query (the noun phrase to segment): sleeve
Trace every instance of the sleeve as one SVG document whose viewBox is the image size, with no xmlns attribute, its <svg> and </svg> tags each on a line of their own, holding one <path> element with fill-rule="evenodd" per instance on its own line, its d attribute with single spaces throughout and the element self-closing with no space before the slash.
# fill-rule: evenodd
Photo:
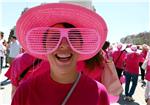
<svg viewBox="0 0 150 105">
<path fill-rule="evenodd" d="M 99 97 L 98 102 L 99 100 L 98 105 L 110 105 L 110 102 L 108 94 L 106 89 L 102 84 L 97 82 L 98 86 L 99 93 Z"/>
<path fill-rule="evenodd" d="M 5 76 L 11 80 L 11 66 L 10 66 L 5 74 Z"/>
<path fill-rule="evenodd" d="M 16 70 L 17 68 L 15 62 L 14 64 L 14 60 L 5 74 L 5 76 L 11 80 L 11 84 L 15 85 L 13 86 L 18 86 L 18 82 L 17 79 L 18 81 L 17 76 L 18 72 Z"/>
<path fill-rule="evenodd" d="M 29 101 L 27 101 L 29 94 L 29 90 L 30 92 L 29 87 L 31 86 L 28 86 L 27 82 L 25 82 L 19 86 L 16 91 L 14 95 L 12 100 L 11 105 L 28 105 L 27 102 Z"/>
<path fill-rule="evenodd" d="M 11 82 L 14 86 L 18 86 L 19 81 L 18 80 L 19 71 L 18 70 L 18 63 L 14 60 L 12 64 L 11 71 Z"/>
</svg>

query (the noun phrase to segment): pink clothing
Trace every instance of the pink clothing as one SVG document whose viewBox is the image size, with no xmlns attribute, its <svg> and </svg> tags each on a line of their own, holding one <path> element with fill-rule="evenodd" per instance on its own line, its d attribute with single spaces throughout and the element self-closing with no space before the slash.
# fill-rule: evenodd
<svg viewBox="0 0 150 105">
<path fill-rule="evenodd" d="M 145 58 L 146 58 L 147 52 L 147 50 L 142 50 L 142 52 L 140 54 Z"/>
<path fill-rule="evenodd" d="M 92 70 L 91 70 L 88 68 L 86 66 L 84 62 L 78 62 L 77 66 L 78 68 L 77 69 L 78 71 L 82 71 L 84 74 L 85 75 L 86 75 L 91 78 L 98 81 L 99 82 L 101 82 L 102 70 L 103 72 L 104 68 L 99 66 L 96 67 Z"/>
<path fill-rule="evenodd" d="M 101 83 L 102 73 L 104 69 L 104 67 L 100 67 L 100 66 L 95 67 L 95 69 L 91 70 L 88 69 L 83 61 L 82 62 L 78 62 L 77 66 L 78 64 L 77 69 L 78 71 L 82 71 L 83 74 L 97 81 L 97 83 Z M 113 96 L 109 94 L 109 97 L 110 103 L 114 103 L 118 101 L 119 100 L 119 96 Z M 100 88 L 101 90 L 101 87 Z"/>
<path fill-rule="evenodd" d="M 18 87 L 18 88 L 13 98 L 11 105 L 61 105 L 65 97 L 72 85 L 72 83 L 68 84 L 61 84 L 55 81 L 50 78 L 50 71 L 46 71 L 46 72 L 38 76 L 35 77 L 37 78 L 31 78 L 31 79 L 26 81 Z M 109 105 L 109 101 L 107 92 L 103 85 L 99 83 L 98 84 L 93 80 L 84 75 L 81 75 L 81 77 L 75 89 L 67 102 L 67 105 Z"/>
<path fill-rule="evenodd" d="M 149 58 L 147 65 L 147 69 L 145 77 L 146 80 L 150 81 L 150 60 Z"/>
<path fill-rule="evenodd" d="M 7 76 L 11 81 L 13 85 L 18 86 L 19 81 L 19 77 L 20 75 L 23 71 L 24 70 L 29 66 L 32 64 L 35 59 L 35 58 L 26 53 L 22 53 L 18 55 L 13 61 L 10 67 L 6 73 L 5 76 Z"/>
<path fill-rule="evenodd" d="M 6 73 L 5 76 L 9 78 L 10 79 L 12 84 L 15 86 L 17 86 L 28 78 L 31 77 L 29 76 L 34 74 L 34 76 L 39 75 L 37 74 L 41 74 L 41 72 L 42 72 L 46 69 L 42 69 L 45 68 L 49 68 L 49 63 L 47 61 L 43 61 L 35 67 L 34 67 L 28 71 L 26 75 L 25 74 L 24 78 L 22 78 L 20 82 L 19 78 L 20 76 L 23 71 L 32 64 L 33 64 L 33 63 L 36 58 L 35 58 L 30 55 L 26 53 L 21 53 L 23 54 L 19 54 L 12 63 L 10 67 Z M 43 70 L 38 70 L 39 68 L 43 68 L 41 69 Z"/>
<path fill-rule="evenodd" d="M 143 55 L 140 54 L 140 62 L 143 63 L 145 59 L 143 56 Z"/>
<path fill-rule="evenodd" d="M 127 55 L 127 56 L 125 60 L 126 67 L 125 67 L 127 72 L 131 73 L 132 74 L 139 74 L 139 65 L 141 57 L 138 53 L 133 52 L 128 54 Z"/>
<path fill-rule="evenodd" d="M 126 56 L 126 52 L 124 50 L 123 52 L 120 50 L 116 50 L 118 51 L 114 51 L 112 54 L 113 59 L 114 63 L 117 68 L 122 69 L 124 68 L 124 60 Z M 121 55 L 121 53 L 122 53 L 122 54 Z M 119 58 L 119 56 L 120 56 L 120 57 Z"/>
</svg>

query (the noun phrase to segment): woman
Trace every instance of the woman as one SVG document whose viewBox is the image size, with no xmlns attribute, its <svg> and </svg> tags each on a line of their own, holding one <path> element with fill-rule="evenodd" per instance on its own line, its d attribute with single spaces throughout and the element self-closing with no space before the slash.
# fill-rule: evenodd
<svg viewBox="0 0 150 105">
<path fill-rule="evenodd" d="M 48 61 L 50 65 L 50 70 L 38 76 L 32 78 L 26 81 L 19 86 L 14 96 L 12 101 L 12 105 L 67 105 L 109 105 L 108 96 L 106 90 L 103 85 L 93 80 L 77 71 L 77 62 L 93 57 L 100 49 L 106 38 L 107 29 L 104 20 L 99 16 L 95 13 L 85 8 L 75 5 L 60 3 L 50 3 L 44 5 L 38 6 L 30 9 L 25 13 L 21 17 L 17 22 L 16 31 L 20 42 L 25 50 L 29 53 L 34 56 Z M 87 22 L 80 20 L 84 17 Z M 94 27 L 89 25 L 95 22 Z M 93 30 L 95 29 L 100 29 L 97 31 Z M 100 40 L 100 35 L 102 35 Z M 85 18 L 89 18 L 87 20 Z"/>
<path fill-rule="evenodd" d="M 123 99 L 130 101 L 134 101 L 133 97 L 132 97 L 134 94 L 135 90 L 137 86 L 139 71 L 139 62 L 140 62 L 142 58 L 141 58 L 140 54 L 137 53 L 137 47 L 136 45 L 132 45 L 131 47 L 131 51 L 133 51 L 128 54 L 127 55 L 125 59 L 125 71 L 126 69 L 125 74 L 125 79 L 126 77 L 125 84 L 125 98 Z M 130 83 L 132 82 L 132 84 L 130 87 Z M 134 59 L 134 63 L 133 61 Z"/>
</svg>

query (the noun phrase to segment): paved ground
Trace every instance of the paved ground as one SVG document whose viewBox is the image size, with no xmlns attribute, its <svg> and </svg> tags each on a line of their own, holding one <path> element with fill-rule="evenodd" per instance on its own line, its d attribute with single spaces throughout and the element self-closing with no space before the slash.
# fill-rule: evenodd
<svg viewBox="0 0 150 105">
<path fill-rule="evenodd" d="M 133 97 L 135 100 L 134 102 L 130 102 L 126 101 L 123 100 L 124 96 L 124 92 L 120 97 L 120 101 L 119 99 L 118 103 L 111 104 L 113 105 L 146 105 L 145 101 L 144 100 L 144 92 L 145 88 L 140 86 L 143 85 L 139 82 L 138 81 L 138 85 L 136 89 L 135 93 Z M 5 86 L 4 85 L 4 89 L 0 89 L 0 105 L 10 105 L 11 97 L 10 98 L 11 89 L 11 85 L 9 84 Z M 5 76 L 4 78 L 4 73 L 6 72 L 7 68 L 4 68 L 1 74 L 0 75 L 0 81 L 7 79 L 6 78 Z M 124 85 L 123 86 L 124 88 Z"/>
</svg>

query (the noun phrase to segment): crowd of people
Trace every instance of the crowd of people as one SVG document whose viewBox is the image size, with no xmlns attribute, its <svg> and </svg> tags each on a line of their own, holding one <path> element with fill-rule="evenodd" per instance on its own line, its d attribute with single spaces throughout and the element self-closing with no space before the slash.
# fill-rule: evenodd
<svg viewBox="0 0 150 105">
<path fill-rule="evenodd" d="M 124 100 L 131 102 L 134 101 L 133 97 L 138 81 L 139 74 L 141 74 L 141 82 L 145 85 L 146 83 L 145 97 L 145 101 L 150 105 L 150 48 L 147 44 L 139 45 L 117 43 L 113 44 L 106 40 L 107 36 L 107 25 L 102 17 L 94 11 L 78 5 L 63 3 L 48 3 L 25 10 L 17 21 L 15 34 L 17 34 L 10 37 L 10 42 L 2 41 L 4 33 L 1 31 L 0 42 L 0 73 L 3 66 L 3 59 L 6 58 L 6 67 L 9 66 L 8 70 L 5 75 L 11 82 L 12 87 L 12 91 L 11 95 L 12 99 L 11 105 L 110 105 L 110 103 L 117 102 L 123 91 L 119 91 L 118 88 L 123 89 L 121 84 L 123 84 L 122 77 L 125 77 L 125 95 Z M 110 87 L 111 84 L 105 86 L 104 79 L 104 72 L 106 69 L 106 65 L 111 62 L 115 68 L 109 68 L 115 70 L 113 78 L 113 74 L 107 77 L 108 80 L 117 77 L 113 82 L 120 84 L 118 87 L 114 85 Z M 118 89 L 118 92 L 111 89 Z M 144 81 L 147 80 L 147 83 Z"/>
<path fill-rule="evenodd" d="M 17 55 L 21 53 L 21 47 L 18 41 L 17 40 L 16 36 L 12 35 L 14 36 L 11 36 L 8 40 L 10 41 L 6 41 L 4 38 L 4 32 L 1 31 L 0 34 L 0 71 L 1 71 L 3 67 L 8 67 L 11 63 L 11 62 Z"/>
</svg>

